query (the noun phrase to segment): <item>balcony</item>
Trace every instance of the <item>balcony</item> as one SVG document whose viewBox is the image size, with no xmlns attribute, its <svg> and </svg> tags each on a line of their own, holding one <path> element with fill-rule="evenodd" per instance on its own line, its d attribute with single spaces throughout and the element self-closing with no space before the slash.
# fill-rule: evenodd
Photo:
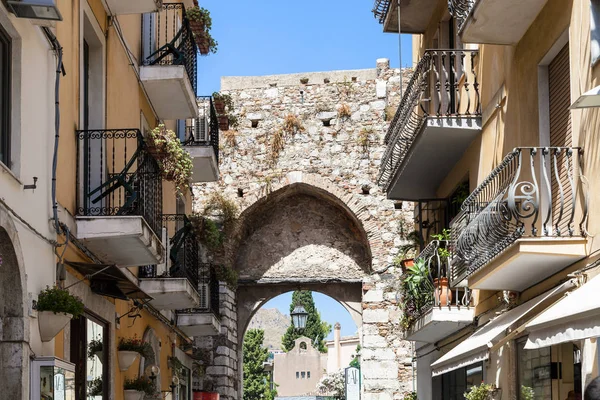
<svg viewBox="0 0 600 400">
<path fill-rule="evenodd" d="M 378 182 L 387 193 L 388 198 L 400 200 L 415 201 L 422 199 L 436 198 L 436 192 L 443 180 L 458 161 L 470 144 L 481 133 L 481 108 L 479 92 L 479 84 L 475 70 L 478 54 L 478 50 L 427 50 L 417 66 L 409 83 L 385 138 L 387 146 L 382 159 Z"/>
<path fill-rule="evenodd" d="M 136 129 L 122 129 L 118 130 L 77 130 L 77 186 L 80 190 L 78 197 L 77 218 L 77 236 L 94 254 L 107 263 L 125 267 L 162 262 L 163 247 L 157 234 L 161 230 L 162 194 L 162 180 L 159 167 L 155 159 L 146 152 L 144 142 L 140 131 Z"/>
<path fill-rule="evenodd" d="M 463 203 L 460 214 L 454 219 L 451 225 L 455 251 L 451 283 L 457 285 L 467 280 L 470 287 L 476 289 L 521 291 L 543 280 L 586 256 L 587 193 L 581 182 L 581 167 L 582 150 L 578 148 L 556 147 L 521 147 L 510 152 L 500 164 Z"/>
<path fill-rule="evenodd" d="M 126 1 L 118 0 L 106 0 L 106 4 L 108 5 L 109 11 L 111 15 L 132 14 L 138 14 L 155 12 L 159 10 L 162 6 L 162 0 L 130 0 Z"/>
<path fill-rule="evenodd" d="M 494 0 L 448 0 L 449 12 L 456 18 L 462 42 L 467 43 L 474 43 L 516 45 L 525 34 L 547 2 L 547 0 L 505 0 L 501 2 Z"/>
<path fill-rule="evenodd" d="M 400 12 L 401 25 L 401 33 L 418 34 L 424 33 L 439 2 L 438 0 L 402 0 Z M 384 32 L 394 33 L 398 33 L 398 12 L 396 0 L 376 0 L 374 5 L 373 12 L 375 16 L 384 27 Z"/>
<path fill-rule="evenodd" d="M 140 282 L 140 288 L 154 299 L 150 302 L 156 309 L 167 310 L 175 310 L 199 307 L 201 299 L 199 293 L 200 249 L 198 241 L 186 216 L 182 214 L 168 214 L 162 216 L 163 226 L 163 235 L 168 238 L 166 263 L 158 265 L 151 265 L 140 268 L 138 275 Z"/>
<path fill-rule="evenodd" d="M 197 62 L 198 50 L 182 3 L 165 3 L 159 12 L 142 15 L 142 28 L 143 32 L 142 43 L 143 62 L 140 71 L 140 76 L 147 94 L 160 120 L 170 120 L 194 118 L 198 115 L 198 108 L 196 103 L 197 81 Z"/>
<path fill-rule="evenodd" d="M 474 314 L 474 309 L 471 305 L 471 291 L 466 287 L 448 287 L 450 272 L 448 242 L 435 240 L 429 243 L 415 260 L 415 263 L 425 262 L 428 273 L 428 283 L 424 286 L 428 291 L 425 298 L 418 307 L 406 307 L 404 312 L 409 312 L 409 318 L 412 322 L 406 336 L 407 340 L 429 343 L 434 343 L 448 336 L 473 322 Z"/>
<path fill-rule="evenodd" d="M 219 307 L 220 303 L 219 296 L 219 282 L 214 271 L 214 267 L 210 264 L 202 264 L 200 268 L 200 280 L 199 282 L 200 304 L 198 308 L 177 311 L 177 326 L 186 334 L 194 337 L 216 335 L 220 333 L 220 316 Z"/>
<path fill-rule="evenodd" d="M 201 182 L 216 182 L 219 178 L 219 169 L 218 165 L 219 157 L 219 126 L 215 109 L 212 101 L 212 97 L 198 97 L 199 116 L 192 120 L 192 125 L 186 127 L 186 135 L 183 143 L 184 147 L 191 155 L 193 162 L 193 169 L 192 182 L 196 183 Z"/>
</svg>

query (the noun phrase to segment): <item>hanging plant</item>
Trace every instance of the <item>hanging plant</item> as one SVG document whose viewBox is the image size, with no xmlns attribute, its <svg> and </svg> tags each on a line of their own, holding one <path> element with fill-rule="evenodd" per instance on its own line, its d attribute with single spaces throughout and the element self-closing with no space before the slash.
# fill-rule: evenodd
<svg viewBox="0 0 600 400">
<path fill-rule="evenodd" d="M 94 339 L 89 342 L 88 347 L 88 359 L 92 359 L 97 355 L 100 360 L 102 360 L 103 344 L 103 342 L 101 338 L 97 339 Z"/>
<path fill-rule="evenodd" d="M 154 156 L 160 164 L 163 177 L 167 180 L 175 183 L 176 189 L 179 193 L 183 193 L 189 186 L 189 182 L 192 175 L 193 164 L 191 156 L 183 147 L 180 140 L 173 131 L 168 129 L 162 123 L 150 132 L 146 140 L 148 152 Z"/>
<path fill-rule="evenodd" d="M 153 395 L 156 390 L 154 381 L 148 377 L 144 376 L 140 376 L 133 379 L 126 378 L 123 387 L 125 391 L 129 390 L 133 391 L 142 392 L 148 395 Z"/>
<path fill-rule="evenodd" d="M 139 353 L 142 357 L 149 358 L 152 354 L 152 348 L 149 342 L 144 341 L 138 338 L 136 334 L 131 338 L 121 338 L 117 347 L 117 351 L 129 351 Z"/>
<path fill-rule="evenodd" d="M 237 272 L 232 266 L 228 265 L 215 265 L 215 273 L 218 281 L 224 282 L 228 285 L 230 289 L 235 290 L 237 287 L 239 276 Z"/>
<path fill-rule="evenodd" d="M 38 312 L 38 323 L 41 339 L 44 343 L 50 341 L 67 325 L 72 318 L 76 318 L 83 314 L 84 310 L 84 304 L 79 298 L 69 293 L 68 290 L 55 287 L 48 287 L 39 294 L 36 305 L 36 309 Z"/>
<path fill-rule="evenodd" d="M 101 396 L 103 392 L 103 382 L 101 377 L 97 377 L 89 383 L 88 394 L 89 397 L 92 397 Z"/>
<path fill-rule="evenodd" d="M 212 26 L 212 20 L 210 13 L 207 9 L 196 6 L 186 10 L 186 16 L 188 20 L 195 40 L 201 54 L 206 55 L 210 53 L 214 54 L 217 53 L 218 48 L 218 44 L 211 35 L 210 33 Z"/>
</svg>

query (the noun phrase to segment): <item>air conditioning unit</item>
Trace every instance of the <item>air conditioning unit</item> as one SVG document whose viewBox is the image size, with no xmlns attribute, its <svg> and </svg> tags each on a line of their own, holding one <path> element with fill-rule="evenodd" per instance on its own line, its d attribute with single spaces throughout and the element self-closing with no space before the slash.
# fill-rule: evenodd
<svg viewBox="0 0 600 400">
<path fill-rule="evenodd" d="M 208 116 L 202 115 L 197 118 L 194 133 L 195 138 L 194 138 L 196 142 L 209 142 L 209 121 Z"/>
<path fill-rule="evenodd" d="M 6 3 L 11 12 L 13 12 L 17 17 L 22 18 L 46 20 L 62 21 L 62 17 L 55 3 L 55 0 L 8 0 Z"/>
<path fill-rule="evenodd" d="M 200 303 L 199 308 L 207 310 L 209 307 L 210 296 L 210 292 L 208 283 L 200 283 L 198 286 L 198 290 L 200 299 Z"/>
</svg>

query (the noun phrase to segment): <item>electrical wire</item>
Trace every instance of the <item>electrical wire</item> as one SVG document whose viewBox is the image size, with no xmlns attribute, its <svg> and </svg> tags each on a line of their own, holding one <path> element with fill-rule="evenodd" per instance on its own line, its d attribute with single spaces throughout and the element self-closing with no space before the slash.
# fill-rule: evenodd
<svg viewBox="0 0 600 400">
<path fill-rule="evenodd" d="M 37 236 L 49 244 L 54 247 L 60 246 L 62 245 L 55 240 L 47 238 L 22 217 L 11 207 L 7 204 L 4 198 L 0 198 L 0 203 L 21 223 Z"/>
</svg>

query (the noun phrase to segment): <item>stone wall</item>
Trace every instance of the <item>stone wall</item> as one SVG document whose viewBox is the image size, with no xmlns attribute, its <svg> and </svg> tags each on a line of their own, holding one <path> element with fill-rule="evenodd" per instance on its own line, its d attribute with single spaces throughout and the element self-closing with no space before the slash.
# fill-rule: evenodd
<svg viewBox="0 0 600 400">
<path fill-rule="evenodd" d="M 307 287 L 325 292 L 328 280 L 358 291 L 355 295 L 362 299 L 360 323 L 362 345 L 364 399 L 369 400 L 401 399 L 412 386 L 411 353 L 410 345 L 402 340 L 396 296 L 398 271 L 389 266 L 402 243 L 399 233 L 400 220 L 410 224 L 413 217 L 412 204 L 394 205 L 377 186 L 376 180 L 385 145 L 383 139 L 399 102 L 400 70 L 390 69 L 388 60 L 380 59 L 375 69 L 251 77 L 222 77 L 222 92 L 232 95 L 240 125 L 233 131 L 221 133 L 220 178 L 218 183 L 195 185 L 195 210 L 202 210 L 208 194 L 217 190 L 238 204 L 242 212 L 235 266 L 242 278 L 242 288 L 231 294 L 238 316 L 244 314 L 244 321 L 237 320 L 237 347 L 231 342 L 229 349 L 241 356 L 241 342 L 248 319 L 262 304 L 252 292 L 264 290 L 266 284 L 293 284 L 301 282 Z M 232 365 L 238 366 L 236 378 L 226 383 L 219 374 L 228 370 L 208 367 L 206 377 L 215 380 L 216 388 L 226 400 L 235 398 L 235 380 L 241 380 L 241 366 L 230 352 Z M 302 126 L 285 133 L 284 123 L 291 114 Z M 209 349 L 221 338 L 199 338 L 196 345 Z M 221 334 L 235 337 L 225 322 Z M 403 80 L 407 81 L 411 71 L 403 71 Z"/>
</svg>

